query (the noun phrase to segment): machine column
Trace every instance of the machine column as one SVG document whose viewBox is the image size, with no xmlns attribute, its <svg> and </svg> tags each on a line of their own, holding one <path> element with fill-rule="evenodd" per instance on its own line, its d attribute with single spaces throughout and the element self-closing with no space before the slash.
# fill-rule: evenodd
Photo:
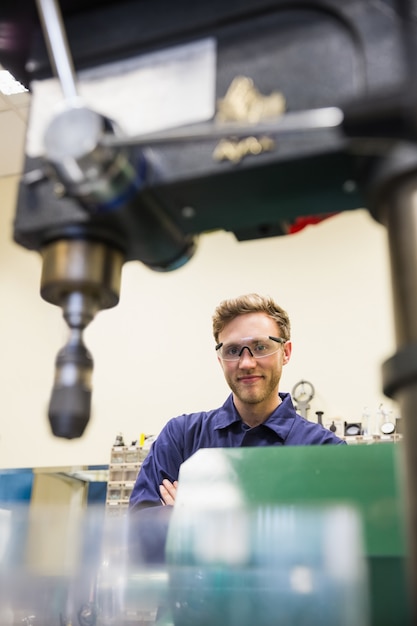
<svg viewBox="0 0 417 626">
<path fill-rule="evenodd" d="M 383 381 L 385 394 L 393 398 L 398 402 L 404 426 L 404 454 L 403 459 L 404 495 L 409 546 L 409 567 L 410 597 L 414 619 L 413 623 L 417 623 L 417 457 L 417 445 L 417 169 L 405 168 L 400 175 L 397 171 L 389 181 L 379 189 L 379 201 L 376 207 L 377 218 L 386 226 L 388 234 L 397 353 L 383 364 Z"/>
</svg>

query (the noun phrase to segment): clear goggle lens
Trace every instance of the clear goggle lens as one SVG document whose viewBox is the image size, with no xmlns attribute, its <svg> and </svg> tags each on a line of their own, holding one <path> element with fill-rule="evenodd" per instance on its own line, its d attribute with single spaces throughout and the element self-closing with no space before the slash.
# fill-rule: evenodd
<svg viewBox="0 0 417 626">
<path fill-rule="evenodd" d="M 238 341 L 239 342 L 220 343 L 216 346 L 216 350 L 221 360 L 228 361 L 238 361 L 241 357 L 245 349 L 247 349 L 253 358 L 258 359 L 270 356 L 275 353 L 280 349 L 280 345 L 285 344 L 286 340 L 281 338 L 269 336 L 270 337 L 248 338 L 244 338 Z"/>
</svg>

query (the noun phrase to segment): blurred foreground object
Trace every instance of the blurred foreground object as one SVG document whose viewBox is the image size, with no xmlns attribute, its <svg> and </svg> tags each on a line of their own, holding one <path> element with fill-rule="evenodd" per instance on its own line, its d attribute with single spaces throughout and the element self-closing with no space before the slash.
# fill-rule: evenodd
<svg viewBox="0 0 417 626">
<path fill-rule="evenodd" d="M 405 553 L 402 500 L 397 483 L 398 448 L 390 443 L 381 446 L 311 447 L 200 450 L 182 466 L 176 507 L 156 507 L 122 516 L 110 516 L 103 507 L 76 511 L 63 507 L 10 507 L 0 510 L 0 626 L 16 626 L 27 623 L 49 626 L 95 626 L 159 624 L 217 626 L 220 622 L 226 626 L 272 625 L 282 621 L 291 626 L 412 626 L 405 582 Z"/>
</svg>

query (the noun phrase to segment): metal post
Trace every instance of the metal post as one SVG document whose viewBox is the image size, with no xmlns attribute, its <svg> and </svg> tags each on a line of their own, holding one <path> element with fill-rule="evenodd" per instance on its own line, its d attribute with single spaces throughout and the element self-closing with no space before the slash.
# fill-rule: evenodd
<svg viewBox="0 0 417 626">
<path fill-rule="evenodd" d="M 387 228 L 389 245 L 396 340 L 398 352 L 384 364 L 384 390 L 398 402 L 404 426 L 403 444 L 404 448 L 404 494 L 409 545 L 409 562 L 410 598 L 414 620 L 412 623 L 417 623 L 417 457 L 416 449 L 417 445 L 417 173 L 411 171 L 403 177 L 399 176 L 387 191 L 380 214 L 381 220 Z"/>
<path fill-rule="evenodd" d="M 78 99 L 78 94 L 76 84 L 76 77 L 73 65 L 70 49 L 68 43 L 58 2 L 57 0 L 37 0 L 38 13 L 42 24 L 45 40 L 47 44 L 50 61 L 59 79 L 65 100 L 72 101 Z"/>
</svg>

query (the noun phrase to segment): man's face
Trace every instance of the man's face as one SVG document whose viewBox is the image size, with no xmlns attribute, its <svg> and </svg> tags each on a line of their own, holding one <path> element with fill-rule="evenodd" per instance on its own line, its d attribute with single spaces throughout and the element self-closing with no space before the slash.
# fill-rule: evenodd
<svg viewBox="0 0 417 626">
<path fill-rule="evenodd" d="M 239 359 L 235 361 L 226 361 L 218 358 L 224 373 L 226 381 L 237 399 L 244 404 L 256 404 L 269 401 L 276 398 L 283 365 L 288 362 L 291 354 L 291 341 L 284 344 L 277 344 L 278 351 L 266 357 L 255 359 L 247 349 L 243 350 Z M 260 337 L 280 337 L 280 331 L 277 323 L 264 313 L 250 313 L 238 317 L 227 324 L 219 336 L 219 342 L 225 345 L 236 342 L 238 345 L 247 343 L 241 339 L 249 338 L 256 339 Z"/>
</svg>

